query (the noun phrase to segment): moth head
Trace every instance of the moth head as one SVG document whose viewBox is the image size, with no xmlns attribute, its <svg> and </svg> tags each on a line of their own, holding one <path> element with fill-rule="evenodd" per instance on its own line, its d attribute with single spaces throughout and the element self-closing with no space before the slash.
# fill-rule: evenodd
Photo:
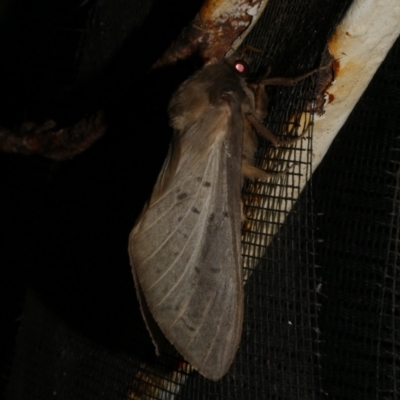
<svg viewBox="0 0 400 400">
<path fill-rule="evenodd" d="M 242 56 L 242 54 L 234 54 L 224 59 L 224 62 L 231 67 L 232 71 L 233 69 L 237 75 L 243 78 L 247 78 L 249 71 L 249 66 L 247 62 Z"/>
</svg>

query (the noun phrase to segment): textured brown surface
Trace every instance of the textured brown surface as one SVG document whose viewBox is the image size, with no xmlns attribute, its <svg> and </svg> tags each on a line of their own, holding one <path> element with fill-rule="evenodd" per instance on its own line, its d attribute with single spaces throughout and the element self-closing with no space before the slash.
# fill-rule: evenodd
<svg viewBox="0 0 400 400">
<path fill-rule="evenodd" d="M 61 161 L 70 159 L 85 151 L 104 135 L 106 128 L 104 117 L 104 113 L 100 111 L 90 117 L 82 119 L 71 126 L 58 129 L 56 121 L 49 120 L 40 125 L 34 123 L 28 122 L 23 123 L 19 128 L 12 130 L 0 127 L 0 151 L 19 154 L 30 155 L 37 154 L 56 161 Z"/>
<path fill-rule="evenodd" d="M 206 0 L 199 12 L 191 23 L 184 29 L 176 40 L 157 62 L 155 67 L 171 64 L 179 60 L 195 55 L 206 61 L 213 58 L 220 59 L 230 50 L 232 44 L 250 25 L 253 17 L 249 13 L 253 10 L 257 10 L 260 6 L 263 0 L 247 0 L 242 2 L 225 0 Z"/>
</svg>

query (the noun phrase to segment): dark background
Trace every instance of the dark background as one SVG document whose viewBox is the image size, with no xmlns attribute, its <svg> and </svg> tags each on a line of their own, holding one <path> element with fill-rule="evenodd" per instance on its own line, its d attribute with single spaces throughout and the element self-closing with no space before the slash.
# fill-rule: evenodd
<svg viewBox="0 0 400 400">
<path fill-rule="evenodd" d="M 173 90 L 199 65 L 191 60 L 155 72 L 149 69 L 198 10 L 201 2 L 125 1 L 35 1 L 10 0 L 0 5 L 0 76 L 1 98 L 0 125 L 11 129 L 27 121 L 41 123 L 52 118 L 61 126 L 68 126 L 102 108 L 106 112 L 107 134 L 85 152 L 69 161 L 55 162 L 43 157 L 0 153 L 1 207 L 0 295 L 1 299 L 0 394 L 9 387 L 8 399 L 87 398 L 126 399 L 138 364 L 143 361 L 155 362 L 154 350 L 140 316 L 126 251 L 129 231 L 149 194 L 162 164 L 172 132 L 168 127 L 167 104 Z M 398 397 L 398 336 L 399 322 L 397 276 L 398 155 L 400 58 L 398 41 L 303 194 L 295 213 L 280 234 L 279 241 L 298 234 L 311 220 L 313 232 L 301 251 L 309 256 L 323 293 L 312 303 L 315 320 L 303 322 L 304 330 L 317 332 L 307 353 L 299 355 L 304 347 L 275 349 L 272 320 L 279 324 L 280 306 L 271 311 L 266 323 L 269 336 L 253 342 L 245 338 L 234 371 L 220 386 L 195 377 L 187 386 L 183 398 L 230 398 L 317 399 L 328 393 L 331 399 L 389 399 Z M 264 51 L 253 67 L 260 76 L 268 64 L 283 77 L 306 71 L 319 64 L 327 37 L 350 2 L 313 1 L 305 8 L 303 3 L 272 1 L 269 19 L 254 32 L 250 43 Z M 292 254 L 277 241 L 267 256 L 270 271 L 277 253 Z M 271 108 L 284 108 L 271 92 Z M 256 309 L 259 298 L 248 296 L 254 300 L 246 312 Z M 260 349 L 262 345 L 271 353 L 262 360 Z M 304 268 L 294 264 L 292 275 Z M 262 323 L 248 319 L 248 327 Z M 296 345 L 304 339 L 299 329 Z M 259 369 L 260 379 L 255 378 L 254 369 Z"/>
<path fill-rule="evenodd" d="M 29 286 L 59 315 L 90 337 L 114 347 L 123 341 L 141 349 L 131 338 L 135 319 L 140 319 L 127 253 L 128 235 L 138 214 L 151 191 L 166 153 L 171 134 L 166 111 L 169 97 L 185 76 L 167 69 L 150 74 L 150 67 L 197 12 L 200 2 L 176 2 L 86 1 L 11 1 L 3 5 L 0 21 L 1 87 L 2 105 L 0 125 L 13 129 L 24 122 L 30 121 L 40 124 L 49 119 L 55 120 L 60 127 L 68 126 L 100 109 L 106 110 L 107 134 L 85 152 L 68 161 L 58 163 L 43 157 L 0 153 L 1 199 L 1 249 L 0 256 L 1 334 L 0 349 L 2 394 L 8 381 L 15 351 L 15 340 L 24 306 L 25 291 Z M 142 340 L 149 342 L 146 330 Z M 179 6 L 179 13 L 170 11 Z"/>
</svg>

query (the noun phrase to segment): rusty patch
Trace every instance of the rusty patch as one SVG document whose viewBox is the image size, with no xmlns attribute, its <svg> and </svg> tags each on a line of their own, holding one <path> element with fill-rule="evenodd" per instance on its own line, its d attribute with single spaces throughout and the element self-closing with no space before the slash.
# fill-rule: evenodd
<svg viewBox="0 0 400 400">
<path fill-rule="evenodd" d="M 57 124 L 54 120 L 49 120 L 40 125 L 32 122 L 25 122 L 21 126 L 14 130 L 2 127 L 0 127 L 0 150 L 9 153 L 18 153 L 26 155 L 37 154 L 58 161 L 70 159 L 86 150 L 106 132 L 106 126 L 104 120 L 104 113 L 100 111 L 89 117 L 82 119 L 70 127 L 57 128 Z"/>
<path fill-rule="evenodd" d="M 338 59 L 334 61 L 332 67 L 335 78 L 338 75 L 341 68 L 340 61 L 339 59 Z"/>
<path fill-rule="evenodd" d="M 207 62 L 214 59 L 220 59 L 230 50 L 233 42 L 250 26 L 252 19 L 257 11 L 258 11 L 263 0 L 246 0 L 240 3 L 239 1 L 217 0 L 206 0 L 201 9 L 189 26 L 184 29 L 176 40 L 167 50 L 159 60 L 154 64 L 153 68 L 172 64 L 179 60 L 185 59 L 195 54 Z"/>
</svg>

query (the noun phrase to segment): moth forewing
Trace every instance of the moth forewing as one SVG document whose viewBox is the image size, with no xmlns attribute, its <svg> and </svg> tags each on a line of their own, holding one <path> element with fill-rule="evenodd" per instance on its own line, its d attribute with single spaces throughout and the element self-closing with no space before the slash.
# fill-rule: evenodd
<svg viewBox="0 0 400 400">
<path fill-rule="evenodd" d="M 241 168 L 244 121 L 243 105 L 248 102 L 244 81 L 224 62 L 206 67 L 183 84 L 171 101 L 170 111 L 171 121 L 176 130 L 174 146 L 179 146 L 179 152 L 170 152 L 156 184 L 156 188 L 145 210 L 136 223 L 130 237 L 129 250 L 136 288 L 142 304 L 146 303 L 154 319 L 166 337 L 192 366 L 206 377 L 216 380 L 221 378 L 228 370 L 234 358 L 240 341 L 243 318 L 243 285 L 240 248 L 241 214 Z M 150 330 L 149 314 L 142 309 L 143 315 Z"/>
</svg>

